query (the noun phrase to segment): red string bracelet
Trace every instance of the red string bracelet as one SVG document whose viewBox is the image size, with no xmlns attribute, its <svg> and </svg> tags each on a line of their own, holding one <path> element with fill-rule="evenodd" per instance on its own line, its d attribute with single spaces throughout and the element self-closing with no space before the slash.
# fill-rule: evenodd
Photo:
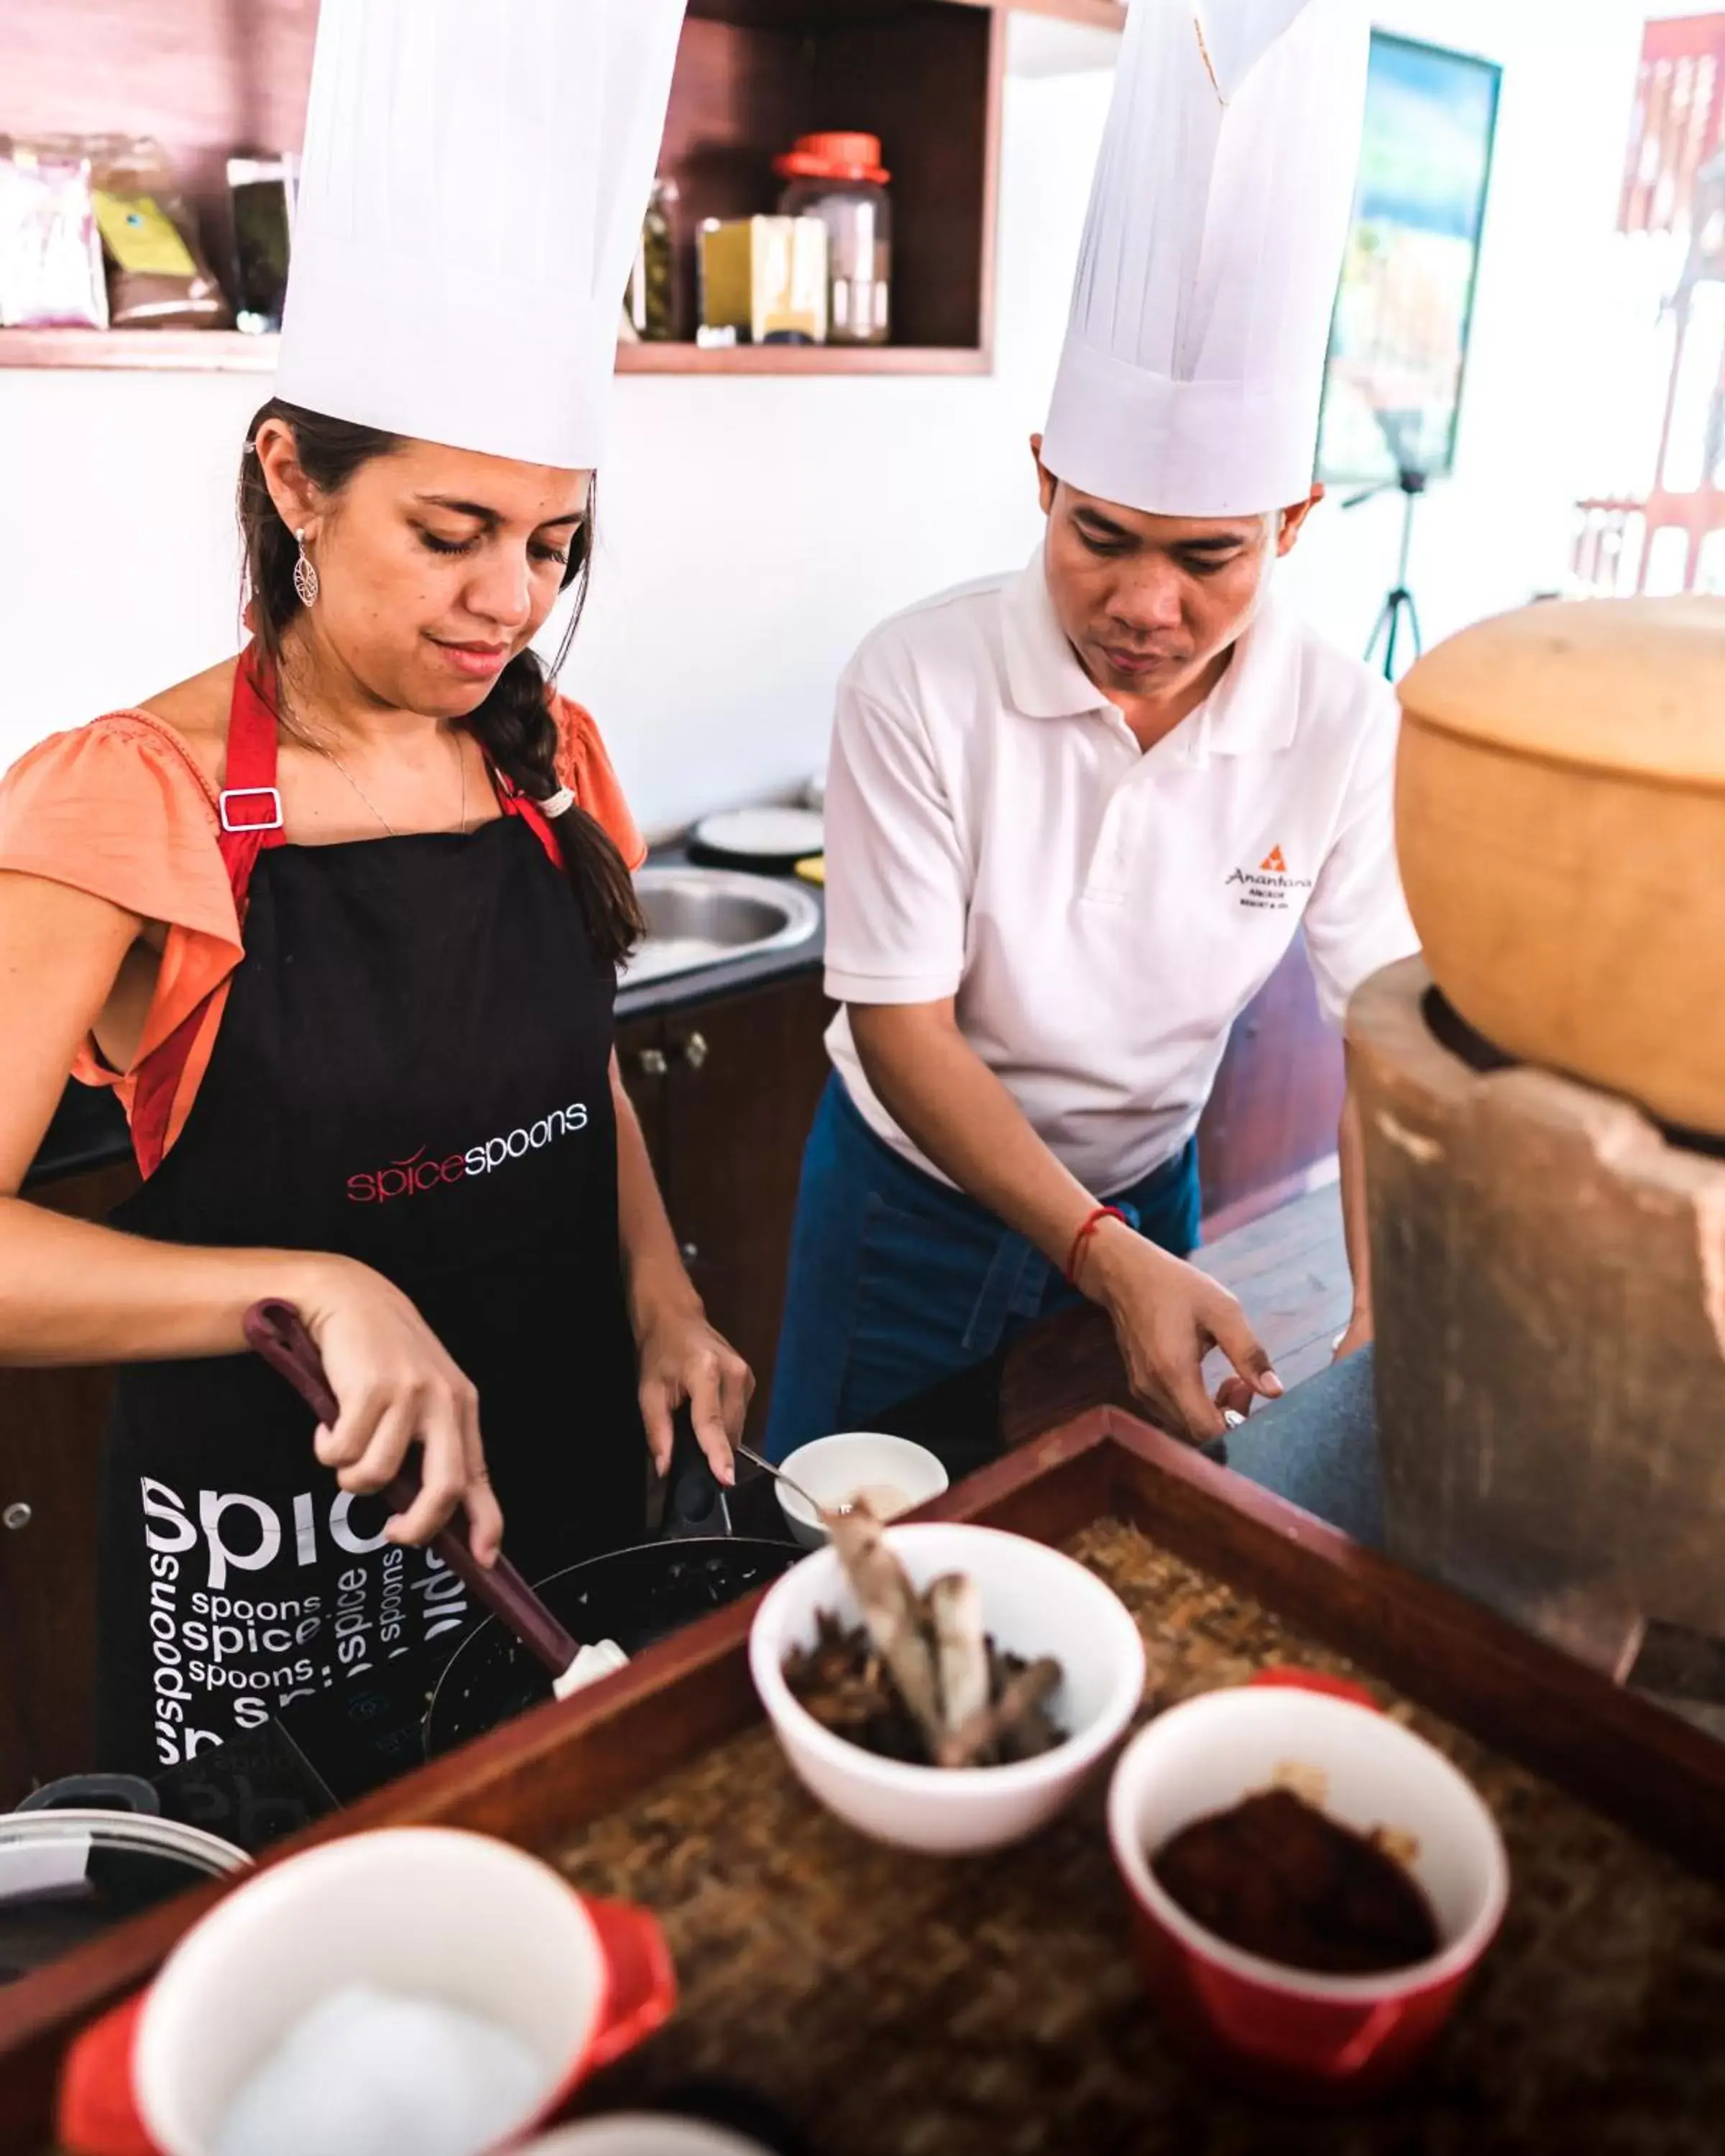
<svg viewBox="0 0 1725 2156">
<path fill-rule="evenodd" d="M 1127 1217 L 1117 1206 L 1100 1204 L 1086 1217 L 1075 1235 L 1065 1269 L 1065 1276 L 1070 1285 L 1076 1287 L 1078 1270 L 1088 1240 L 1104 1221 L 1111 1219 L 1130 1225 Z"/>
</svg>

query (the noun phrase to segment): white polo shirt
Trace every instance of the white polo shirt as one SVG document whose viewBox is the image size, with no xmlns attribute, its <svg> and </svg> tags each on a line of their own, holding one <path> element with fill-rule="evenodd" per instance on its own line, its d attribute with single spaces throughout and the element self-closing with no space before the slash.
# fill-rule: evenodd
<svg viewBox="0 0 1725 2156">
<path fill-rule="evenodd" d="M 1147 752 L 1081 667 L 1055 616 L 1039 552 L 1027 568 L 943 594 L 886 622 L 865 641 L 841 680 L 826 797 L 828 993 L 843 1004 L 911 1004 L 953 998 L 963 1034 L 1010 1090 L 1040 1136 L 1083 1184 L 1100 1195 L 1121 1193 L 1178 1152 L 1196 1127 L 1236 1017 L 1271 974 L 1301 924 L 1326 1016 L 1338 1026 L 1353 988 L 1378 968 L 1419 948 L 1395 868 L 1391 798 L 1399 708 L 1384 680 L 1319 639 L 1271 589 L 1210 699 Z M 829 1034 L 829 1050 L 858 1109 L 880 1137 L 927 1173 L 937 1174 L 871 1092 L 842 1011 Z"/>
</svg>

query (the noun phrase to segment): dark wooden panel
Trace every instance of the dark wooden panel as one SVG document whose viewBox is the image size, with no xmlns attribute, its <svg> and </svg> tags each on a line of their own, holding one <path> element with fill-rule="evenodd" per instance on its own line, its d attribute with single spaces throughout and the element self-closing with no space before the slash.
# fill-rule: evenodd
<svg viewBox="0 0 1725 2156">
<path fill-rule="evenodd" d="M 670 1062 L 666 1196 L 671 1218 L 713 1322 L 750 1363 L 758 1382 L 750 1425 L 757 1435 L 763 1426 L 782 1312 L 802 1151 L 828 1071 L 823 1035 L 831 1012 L 817 973 L 810 973 L 769 988 L 705 1005 L 665 1022 Z"/>
<path fill-rule="evenodd" d="M 0 1508 L 28 1506 L 28 1524 L 0 1529 L 0 1805 L 8 1808 L 39 1782 L 90 1767 L 94 1757 L 97 1467 L 113 1380 L 109 1369 L 24 1369 L 0 1368 Z M 125 1164 L 61 1182 L 33 1195 L 33 1202 L 80 1218 L 100 1219 L 136 1187 L 136 1171 Z"/>
<path fill-rule="evenodd" d="M 990 10 L 927 0 L 892 7 L 800 5 L 726 4 L 721 19 L 691 18 L 685 31 L 667 123 L 660 168 L 676 179 L 681 195 L 674 223 L 684 325 L 696 321 L 696 234 L 701 219 L 772 213 L 783 189 L 772 162 L 799 134 L 839 127 L 877 133 L 893 180 L 895 343 L 972 351 L 985 345 L 1004 27 Z"/>
<path fill-rule="evenodd" d="M 773 212 L 782 184 L 772 172 L 771 160 L 811 126 L 812 69 L 806 33 L 798 27 L 762 28 L 722 20 L 691 19 L 685 24 L 673 85 L 659 169 L 675 181 L 680 194 L 671 218 L 676 258 L 679 328 L 691 337 L 699 318 L 696 241 L 700 223 L 709 217 L 726 219 Z"/>
<path fill-rule="evenodd" d="M 1285 1194 L 1296 1173 L 1334 1153 L 1345 1081 L 1342 1044 L 1322 1018 L 1303 942 L 1297 938 L 1270 980 L 1238 1020 L 1198 1132 L 1206 1218 L 1280 1185 Z"/>
<path fill-rule="evenodd" d="M 624 1086 L 639 1120 L 650 1161 L 662 1188 L 665 1172 L 667 1091 L 665 1081 L 664 1019 L 654 1015 L 619 1024 L 616 1034 L 616 1051 Z"/>
<path fill-rule="evenodd" d="M 892 175 L 894 341 L 912 346 L 989 347 L 994 213 L 1006 26 L 1004 16 L 940 3 L 878 22 L 842 26 L 819 42 L 814 76 L 821 126 L 865 129 L 881 136 L 884 162 Z"/>
<path fill-rule="evenodd" d="M 225 275 L 229 223 L 226 208 L 225 159 L 232 151 L 297 149 L 301 144 L 318 0 L 90 0 L 14 1 L 0 12 L 0 125 L 14 132 L 122 132 L 152 135 L 164 145 L 196 204 L 218 274 Z"/>
</svg>

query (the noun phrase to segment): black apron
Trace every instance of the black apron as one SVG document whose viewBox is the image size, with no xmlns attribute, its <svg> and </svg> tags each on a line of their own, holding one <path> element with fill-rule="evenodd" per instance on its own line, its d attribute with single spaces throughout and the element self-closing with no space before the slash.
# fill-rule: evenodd
<svg viewBox="0 0 1725 2156">
<path fill-rule="evenodd" d="M 165 1241 L 319 1250 L 362 1260 L 403 1288 L 479 1390 L 481 1430 L 511 1556 L 531 1578 L 643 1537 L 647 1469 L 619 1253 L 616 1138 L 609 1083 L 615 971 L 597 957 L 544 824 L 503 788 L 504 814 L 468 834 L 404 835 L 306 849 L 280 843 L 274 716 L 241 663 L 237 670 L 223 809 L 245 835 L 223 839 L 243 906 L 244 945 L 210 1061 L 178 1140 L 114 1224 Z M 431 1678 L 475 1614 L 459 1580 L 423 1553 L 383 1543 L 382 1501 L 348 1497 L 314 1457 L 312 1416 L 280 1377 L 245 1356 L 127 1366 L 121 1371 L 105 1455 L 101 1523 L 99 1732 L 103 1765 L 148 1773 L 261 1724 L 284 1700 L 408 1656 Z"/>
</svg>

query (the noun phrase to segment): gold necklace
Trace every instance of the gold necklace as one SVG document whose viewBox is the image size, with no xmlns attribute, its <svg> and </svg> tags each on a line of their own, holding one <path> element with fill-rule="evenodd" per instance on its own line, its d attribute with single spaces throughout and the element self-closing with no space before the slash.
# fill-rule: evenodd
<svg viewBox="0 0 1725 2156">
<path fill-rule="evenodd" d="M 351 772 L 331 748 L 291 722 L 285 720 L 289 734 L 328 760 L 390 837 L 398 837 L 403 834 L 384 817 Z M 465 832 L 467 796 L 466 765 L 459 736 L 452 730 L 448 737 L 457 759 L 460 792 L 455 831 Z"/>
</svg>

